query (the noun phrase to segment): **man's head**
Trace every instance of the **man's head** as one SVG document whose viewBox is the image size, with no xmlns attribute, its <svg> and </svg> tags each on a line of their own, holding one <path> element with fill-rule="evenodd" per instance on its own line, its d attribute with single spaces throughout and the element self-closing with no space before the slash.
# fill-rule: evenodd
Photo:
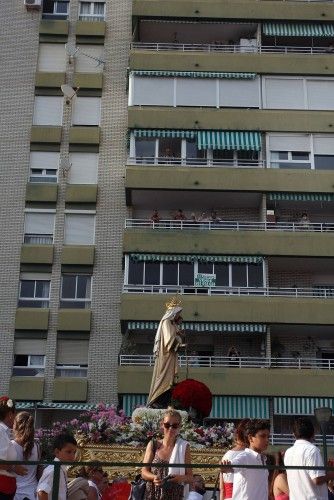
<svg viewBox="0 0 334 500">
<path fill-rule="evenodd" d="M 64 433 L 58 435 L 53 442 L 53 446 L 54 456 L 61 461 L 68 462 L 74 462 L 77 449 L 77 443 L 73 435 L 68 433 Z"/>
<path fill-rule="evenodd" d="M 204 495 L 206 491 L 204 478 L 199 474 L 194 474 L 193 476 L 193 480 L 191 484 L 191 490 L 196 492 L 202 495 Z"/>
<path fill-rule="evenodd" d="M 252 419 L 246 424 L 245 429 L 245 434 L 249 442 L 249 447 L 253 450 L 259 453 L 264 452 L 267 448 L 269 443 L 270 427 L 270 423 L 268 420 L 258 419 Z"/>
<path fill-rule="evenodd" d="M 314 427 L 312 422 L 309 418 L 301 417 L 295 420 L 293 424 L 293 433 L 296 439 L 304 439 L 310 441 L 314 436 Z"/>
</svg>

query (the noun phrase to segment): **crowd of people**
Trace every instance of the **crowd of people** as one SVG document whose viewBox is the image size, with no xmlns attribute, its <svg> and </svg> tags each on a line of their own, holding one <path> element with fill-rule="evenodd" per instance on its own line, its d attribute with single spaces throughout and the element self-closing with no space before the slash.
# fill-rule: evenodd
<svg viewBox="0 0 334 500">
<path fill-rule="evenodd" d="M 325 471 L 322 457 L 319 449 L 313 444 L 314 428 L 311 419 L 300 417 L 295 420 L 293 428 L 295 443 L 283 453 L 266 454 L 270 435 L 270 424 L 269 420 L 253 419 L 242 420 L 236 428 L 234 446 L 224 454 L 221 461 L 222 467 L 217 479 L 219 479 L 220 500 L 325 500 L 332 499 L 334 471 Z M 27 465 L 8 464 L 7 461 L 40 461 L 41 457 L 40 447 L 34 436 L 34 420 L 32 415 L 24 411 L 16 414 L 14 401 L 4 395 L 0 400 L 0 500 L 51 500 L 55 470 L 54 464 L 43 467 L 37 464 Z M 190 444 L 180 436 L 182 425 L 181 413 L 170 407 L 164 413 L 161 421 L 162 439 L 151 439 L 146 448 L 141 475 L 146 484 L 143 500 L 202 500 L 206 492 L 203 476 L 192 472 Z M 122 496 L 103 496 L 109 487 L 108 474 L 99 466 L 86 466 L 78 470 L 74 479 L 68 482 L 67 467 L 63 463 L 60 468 L 58 500 L 95 500 L 107 498 L 121 500 Z M 78 445 L 73 435 L 65 433 L 55 437 L 53 444 L 54 461 L 63 462 L 75 462 Z M 133 499 L 130 485 L 125 479 L 124 484 L 129 487 L 126 498 Z"/>
</svg>

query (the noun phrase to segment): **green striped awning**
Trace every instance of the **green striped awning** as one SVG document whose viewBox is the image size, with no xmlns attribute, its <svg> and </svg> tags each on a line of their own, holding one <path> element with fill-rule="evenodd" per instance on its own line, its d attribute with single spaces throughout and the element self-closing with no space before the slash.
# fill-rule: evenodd
<svg viewBox="0 0 334 500">
<path fill-rule="evenodd" d="M 334 36 L 334 24 L 324 24 L 316 23 L 318 24 L 298 23 L 263 23 L 263 34 L 270 36 L 280 36 L 303 37 L 329 37 Z"/>
<path fill-rule="evenodd" d="M 15 405 L 16 409 L 21 410 L 35 409 L 34 408 L 38 405 L 34 402 L 28 401 L 22 401 L 18 402 L 15 402 Z"/>
<path fill-rule="evenodd" d="M 21 401 L 16 403 L 16 407 L 21 410 L 26 409 L 55 409 L 66 410 L 81 411 L 85 411 L 90 410 L 96 408 L 97 404 L 80 403 L 44 402 Z"/>
<path fill-rule="evenodd" d="M 269 399 L 265 397 L 231 396 L 213 396 L 212 408 L 210 416 L 212 418 L 237 419 L 250 418 L 256 418 L 269 419 Z"/>
<path fill-rule="evenodd" d="M 334 194 L 330 193 L 307 193 L 279 192 L 274 193 L 269 193 L 269 200 L 274 201 L 299 201 L 324 202 L 329 202 L 334 201 Z"/>
<path fill-rule="evenodd" d="M 134 137 L 139 138 L 188 138 L 193 139 L 197 137 L 197 131 L 193 130 L 182 130 L 150 129 L 133 129 Z"/>
<path fill-rule="evenodd" d="M 260 132 L 254 131 L 198 131 L 198 149 L 240 150 L 253 151 L 261 151 L 261 136 Z"/>
<path fill-rule="evenodd" d="M 262 256 L 238 256 L 232 255 L 228 256 L 214 255 L 188 255 L 158 254 L 150 254 L 138 253 L 136 254 L 130 254 L 130 258 L 132 261 L 167 262 L 201 262 L 224 263 L 260 263 L 264 260 Z"/>
<path fill-rule="evenodd" d="M 123 401 L 122 408 L 127 416 L 131 416 L 134 409 L 138 406 L 142 405 L 146 405 L 147 400 L 148 398 L 148 394 L 124 394 L 123 397 Z"/>
<path fill-rule="evenodd" d="M 185 330 L 197 332 L 227 332 L 250 333 L 266 333 L 266 325 L 257 323 L 218 323 L 212 322 L 208 323 L 190 322 L 183 322 L 182 325 Z M 160 321 L 129 321 L 127 324 L 127 328 L 130 330 L 157 330 Z"/>
<path fill-rule="evenodd" d="M 206 78 L 229 79 L 256 79 L 256 73 L 234 72 L 214 72 L 192 71 L 167 71 L 145 70 L 135 70 L 130 73 L 136 76 L 144 76 L 167 77 L 171 77 L 194 78 Z"/>
<path fill-rule="evenodd" d="M 315 408 L 322 407 L 331 407 L 334 413 L 334 398 L 304 397 L 274 397 L 274 414 L 279 415 L 314 415 Z"/>
</svg>

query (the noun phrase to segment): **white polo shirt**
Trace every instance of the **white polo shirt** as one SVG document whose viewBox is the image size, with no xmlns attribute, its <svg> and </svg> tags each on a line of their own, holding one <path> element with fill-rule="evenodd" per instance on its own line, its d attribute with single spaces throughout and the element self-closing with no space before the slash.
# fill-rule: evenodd
<svg viewBox="0 0 334 500">
<path fill-rule="evenodd" d="M 48 494 L 48 498 L 51 499 L 52 497 L 53 482 L 54 472 L 54 465 L 50 465 L 45 468 L 37 486 L 37 492 L 42 491 Z M 63 464 L 60 468 L 60 474 L 59 487 L 58 500 L 67 500 L 67 468 Z M 59 461 L 59 459 L 55 458 L 54 461 Z"/>
<path fill-rule="evenodd" d="M 292 470 L 287 469 L 287 476 L 289 488 L 289 494 L 290 500 L 328 500 L 328 492 L 326 483 L 319 485 L 315 485 L 311 480 L 315 478 L 325 476 L 325 470 L 300 470 L 296 469 Z M 315 445 L 308 441 L 303 439 L 297 439 L 292 447 L 286 450 L 284 457 L 284 464 L 287 466 L 299 465 L 306 466 L 323 466 L 324 464 L 320 451 Z"/>
<path fill-rule="evenodd" d="M 247 448 L 231 461 L 233 468 L 234 475 L 233 488 L 233 493 L 232 500 L 268 500 L 268 473 L 267 469 L 249 469 L 245 468 L 239 469 L 233 467 L 239 465 L 261 465 L 265 464 L 265 457 L 253 450 Z"/>
</svg>

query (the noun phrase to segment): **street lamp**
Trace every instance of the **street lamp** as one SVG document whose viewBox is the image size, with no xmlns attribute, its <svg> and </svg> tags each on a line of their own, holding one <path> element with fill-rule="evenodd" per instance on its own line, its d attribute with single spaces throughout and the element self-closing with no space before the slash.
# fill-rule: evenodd
<svg viewBox="0 0 334 500">
<path fill-rule="evenodd" d="M 315 408 L 314 413 L 315 417 L 317 421 L 320 426 L 322 434 L 323 448 L 324 462 L 325 468 L 327 465 L 327 452 L 326 435 L 328 427 L 329 422 L 332 416 L 332 409 L 328 407 L 318 407 L 320 408 Z"/>
</svg>

